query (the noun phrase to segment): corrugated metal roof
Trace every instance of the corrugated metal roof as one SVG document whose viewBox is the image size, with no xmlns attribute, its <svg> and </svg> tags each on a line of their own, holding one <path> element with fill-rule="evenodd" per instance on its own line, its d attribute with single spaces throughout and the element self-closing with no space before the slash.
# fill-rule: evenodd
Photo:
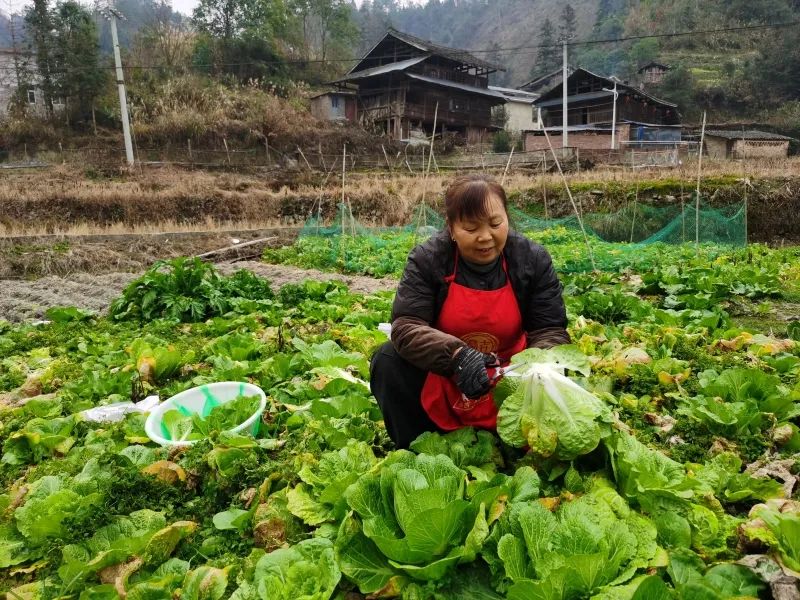
<svg viewBox="0 0 800 600">
<path fill-rule="evenodd" d="M 488 89 L 495 91 L 503 95 L 507 100 L 519 102 L 533 103 L 540 95 L 535 93 L 527 92 L 522 90 L 489 85 Z"/>
<path fill-rule="evenodd" d="M 338 83 L 356 80 L 384 74 L 391 72 L 402 71 L 427 59 L 431 55 L 427 54 L 402 61 L 395 62 L 384 65 L 350 73 L 339 79 L 331 83 Z"/>
<path fill-rule="evenodd" d="M 478 58 L 466 51 L 442 46 L 415 36 L 390 28 L 387 35 L 391 35 L 401 40 L 422 50 L 474 66 L 496 70 L 505 71 L 503 67 Z"/>
<path fill-rule="evenodd" d="M 416 74 L 414 73 L 405 73 L 409 78 L 426 82 L 435 85 L 457 89 L 468 92 L 487 96 L 503 100 L 504 98 L 503 94 L 486 88 L 482 88 L 459 83 Z"/>
<path fill-rule="evenodd" d="M 793 138 L 777 134 L 754 130 L 737 131 L 735 130 L 707 130 L 705 133 L 706 136 L 719 137 L 732 140 L 743 140 L 780 141 L 791 141 Z"/>
<path fill-rule="evenodd" d="M 612 87 L 616 81 L 618 94 L 622 94 L 626 92 L 633 95 L 637 95 L 653 101 L 659 104 L 674 108 L 678 108 L 676 104 L 660 99 L 641 89 L 623 83 L 617 79 L 603 76 L 583 68 L 577 68 L 569 75 L 569 79 L 581 72 L 586 73 L 591 76 L 608 82 L 608 87 Z M 568 97 L 570 102 L 576 101 L 580 99 L 592 99 L 600 97 L 603 95 L 613 95 L 609 92 L 593 92 L 591 93 L 574 95 Z M 536 105 L 542 107 L 554 105 L 561 102 L 561 91 L 557 99 L 537 101 Z M 545 98 L 548 96 L 555 95 L 555 89 L 562 87 L 560 82 L 541 97 Z M 589 97 L 591 94 L 600 94 L 600 96 Z"/>
</svg>

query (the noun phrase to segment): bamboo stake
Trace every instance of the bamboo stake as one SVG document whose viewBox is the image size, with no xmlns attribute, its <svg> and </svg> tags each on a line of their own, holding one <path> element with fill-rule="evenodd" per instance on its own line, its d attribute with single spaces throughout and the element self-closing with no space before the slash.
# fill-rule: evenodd
<svg viewBox="0 0 800 600">
<path fill-rule="evenodd" d="M 231 160 L 229 150 L 227 143 L 226 138 L 223 138 L 223 143 L 225 148 L 227 159 L 228 164 L 230 167 L 231 163 Z"/>
<path fill-rule="evenodd" d="M 542 160 L 543 158 L 542 167 L 542 189 L 544 202 L 545 220 L 546 224 L 550 223 L 549 222 L 548 209 L 547 188 L 545 180 L 546 170 L 546 156 L 543 152 Z"/>
<path fill-rule="evenodd" d="M 503 175 L 501 179 L 501 186 L 503 186 L 509 169 L 514 152 L 514 146 L 512 145 L 511 151 L 510 151 L 508 159 Z"/>
<path fill-rule="evenodd" d="M 434 152 L 434 142 L 436 133 L 436 129 L 438 118 L 438 109 L 439 105 L 438 100 L 435 106 L 435 108 L 433 127 L 432 134 L 430 142 L 430 155 L 428 169 L 428 174 L 430 171 L 430 160 L 433 156 Z"/>
<path fill-rule="evenodd" d="M 269 137 L 265 136 L 264 141 L 267 160 L 267 165 L 271 167 L 271 161 L 269 145 L 268 138 Z"/>
<path fill-rule="evenodd" d="M 748 244 L 748 217 L 747 213 L 748 207 L 748 201 L 747 188 L 750 183 L 745 170 L 745 160 L 742 161 L 743 169 L 744 200 L 744 236 L 745 248 Z M 742 126 L 742 146 L 744 149 L 744 126 Z"/>
<path fill-rule="evenodd" d="M 390 172 L 394 172 L 393 171 L 392 165 L 391 165 L 387 154 L 384 145 L 382 144 L 381 146 L 384 157 L 388 168 L 389 168 Z"/>
<path fill-rule="evenodd" d="M 428 176 L 430 171 L 431 160 L 429 159 L 427 169 L 425 167 L 425 148 L 423 145 L 423 185 L 422 204 L 424 205 L 426 201 Z M 438 108 L 439 104 L 437 100 L 435 108 L 433 127 L 433 133 L 431 137 L 430 148 L 430 154 L 432 157 L 433 151 L 433 145 L 438 117 Z"/>
<path fill-rule="evenodd" d="M 706 120 L 706 111 L 704 111 L 702 124 L 700 146 L 698 156 L 698 167 L 697 178 L 696 197 L 695 240 L 696 252 L 699 256 L 699 232 L 700 210 L 700 191 L 702 168 L 702 160 Z"/>
<path fill-rule="evenodd" d="M 250 246 L 261 243 L 267 243 L 279 239 L 275 236 L 268 237 L 262 238 L 242 243 L 231 245 L 226 247 L 196 255 L 194 256 L 197 258 L 205 258 L 231 250 Z"/>
<path fill-rule="evenodd" d="M 312 170 L 311 166 L 305 155 L 302 150 L 298 145 L 297 147 L 298 150 L 309 170 Z"/>
<path fill-rule="evenodd" d="M 578 220 L 589 255 L 593 270 L 597 270 L 593 252 L 583 222 L 583 220 L 576 204 L 561 166 L 560 162 L 554 152 L 551 141 L 546 129 L 543 129 L 550 151 L 553 157 L 559 173 L 566 190 L 574 211 Z"/>
<path fill-rule="evenodd" d="M 630 240 L 629 244 L 633 242 L 634 232 L 636 217 L 636 212 L 638 200 L 639 188 L 639 181 L 637 180 L 635 196 L 633 207 L 633 211 L 631 228 L 630 235 Z"/>
<path fill-rule="evenodd" d="M 326 170 L 327 172 L 327 167 L 325 163 L 324 156 L 322 149 L 321 140 L 318 145 L 318 150 L 320 158 L 320 164 L 325 172 Z"/>
<path fill-rule="evenodd" d="M 681 180 L 680 193 L 681 208 L 682 226 L 682 243 L 685 243 L 686 239 L 685 220 L 685 202 L 684 185 L 683 180 Z"/>
<path fill-rule="evenodd" d="M 190 164 L 191 164 L 193 168 L 193 156 L 191 142 L 191 138 L 187 138 L 187 145 Z"/>
<path fill-rule="evenodd" d="M 343 146 L 342 170 L 341 201 L 343 206 L 345 202 L 345 190 L 346 156 L 346 143 Z"/>
</svg>

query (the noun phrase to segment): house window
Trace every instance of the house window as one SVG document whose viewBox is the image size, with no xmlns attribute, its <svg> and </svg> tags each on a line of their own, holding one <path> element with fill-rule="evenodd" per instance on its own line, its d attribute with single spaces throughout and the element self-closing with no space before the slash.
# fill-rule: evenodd
<svg viewBox="0 0 800 600">
<path fill-rule="evenodd" d="M 64 104 L 64 98 L 62 97 L 54 97 L 53 100 L 53 105 L 56 106 L 63 106 Z"/>
<path fill-rule="evenodd" d="M 461 98 L 449 98 L 449 109 L 452 111 L 464 111 L 468 109 L 468 104 L 466 100 Z"/>
<path fill-rule="evenodd" d="M 335 109 L 339 109 L 339 97 L 337 96 L 331 96 L 331 107 Z"/>
<path fill-rule="evenodd" d="M 27 100 L 29 104 L 36 104 L 36 94 L 34 89 L 28 89 L 27 94 Z"/>
</svg>

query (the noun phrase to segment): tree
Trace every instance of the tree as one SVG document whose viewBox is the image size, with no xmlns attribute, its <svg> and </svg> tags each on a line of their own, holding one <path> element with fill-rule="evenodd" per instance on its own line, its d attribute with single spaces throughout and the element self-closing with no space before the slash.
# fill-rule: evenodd
<svg viewBox="0 0 800 600">
<path fill-rule="evenodd" d="M 571 39 L 575 34 L 577 26 L 577 17 L 575 11 L 570 3 L 565 4 L 560 17 L 559 36 L 561 40 L 566 39 Z"/>
<path fill-rule="evenodd" d="M 631 47 L 628 53 L 630 71 L 634 73 L 641 67 L 658 58 L 660 51 L 660 44 L 658 39 L 649 38 L 636 41 Z"/>
<path fill-rule="evenodd" d="M 192 13 L 192 21 L 200 32 L 206 33 L 219 40 L 226 46 L 246 27 L 252 8 L 250 0 L 201 0 Z"/>
<path fill-rule="evenodd" d="M 283 72 L 283 60 L 277 48 L 277 42 L 280 36 L 285 34 L 290 16 L 286 4 L 281 0 L 201 0 L 193 12 L 192 21 L 200 33 L 195 43 L 194 62 L 198 62 L 197 57 L 201 55 L 215 64 L 212 70 L 234 76 L 240 80 L 259 78 Z"/>
<path fill-rule="evenodd" d="M 502 66 L 504 62 L 504 58 L 499 44 L 495 41 L 490 45 L 489 50 L 486 56 L 486 60 L 491 63 L 500 66 Z M 501 86 L 506 86 L 509 82 L 509 71 L 496 71 L 489 76 L 491 85 Z"/>
<path fill-rule="evenodd" d="M 152 59 L 145 62 L 150 63 L 154 62 L 159 66 L 164 66 L 170 73 L 177 67 L 187 63 L 191 48 L 192 36 L 182 24 L 176 20 L 170 6 L 165 0 L 161 0 L 154 8 L 152 20 L 139 31 L 138 42 L 151 50 Z"/>
<path fill-rule="evenodd" d="M 100 93 L 106 80 L 106 75 L 99 64 L 98 41 L 97 27 L 91 13 L 74 0 L 67 0 L 58 4 L 53 19 L 56 30 L 54 60 L 57 71 L 53 85 L 61 97 L 68 101 L 68 110 L 72 110 L 78 118 L 87 117 L 91 112 L 93 101 Z"/>
<path fill-rule="evenodd" d="M 559 52 L 556 45 L 554 28 L 549 18 L 546 18 L 542 25 L 541 34 L 539 40 L 540 47 L 537 54 L 537 59 L 530 72 L 530 77 L 533 79 L 554 71 L 557 67 L 559 62 Z"/>
<path fill-rule="evenodd" d="M 43 94 L 45 109 L 48 116 L 52 116 L 53 112 L 54 83 L 53 78 L 54 27 L 51 10 L 48 0 L 34 0 L 32 5 L 26 9 L 24 20 L 31 39 L 35 58 L 39 81 L 39 86 Z"/>
<path fill-rule="evenodd" d="M 762 103 L 767 106 L 773 106 L 781 102 L 800 99 L 800 80 L 797 76 L 800 65 L 800 31 L 795 27 L 782 30 L 782 35 L 777 35 L 766 41 L 761 49 L 760 54 L 747 69 L 749 78 L 761 91 L 760 95 Z"/>
<path fill-rule="evenodd" d="M 345 0 L 294 0 L 295 14 L 301 24 L 303 45 L 305 49 L 305 57 L 315 59 L 326 60 L 330 53 L 331 46 L 350 49 L 351 45 L 355 44 L 358 37 L 358 30 L 351 16 L 351 9 Z"/>
</svg>

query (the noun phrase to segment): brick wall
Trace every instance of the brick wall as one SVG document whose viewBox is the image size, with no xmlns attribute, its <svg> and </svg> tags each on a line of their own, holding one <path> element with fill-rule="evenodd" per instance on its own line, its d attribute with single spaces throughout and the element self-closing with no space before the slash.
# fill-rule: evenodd
<svg viewBox="0 0 800 600">
<path fill-rule="evenodd" d="M 569 147 L 595 150 L 610 149 L 611 145 L 611 137 L 610 132 L 602 134 L 585 132 L 570 132 L 568 135 L 568 143 Z M 529 151 L 544 150 L 548 149 L 548 144 L 544 135 L 538 136 L 526 132 L 525 141 L 525 151 Z M 551 142 L 554 147 L 562 147 L 561 134 L 556 135 L 549 133 Z"/>
</svg>

